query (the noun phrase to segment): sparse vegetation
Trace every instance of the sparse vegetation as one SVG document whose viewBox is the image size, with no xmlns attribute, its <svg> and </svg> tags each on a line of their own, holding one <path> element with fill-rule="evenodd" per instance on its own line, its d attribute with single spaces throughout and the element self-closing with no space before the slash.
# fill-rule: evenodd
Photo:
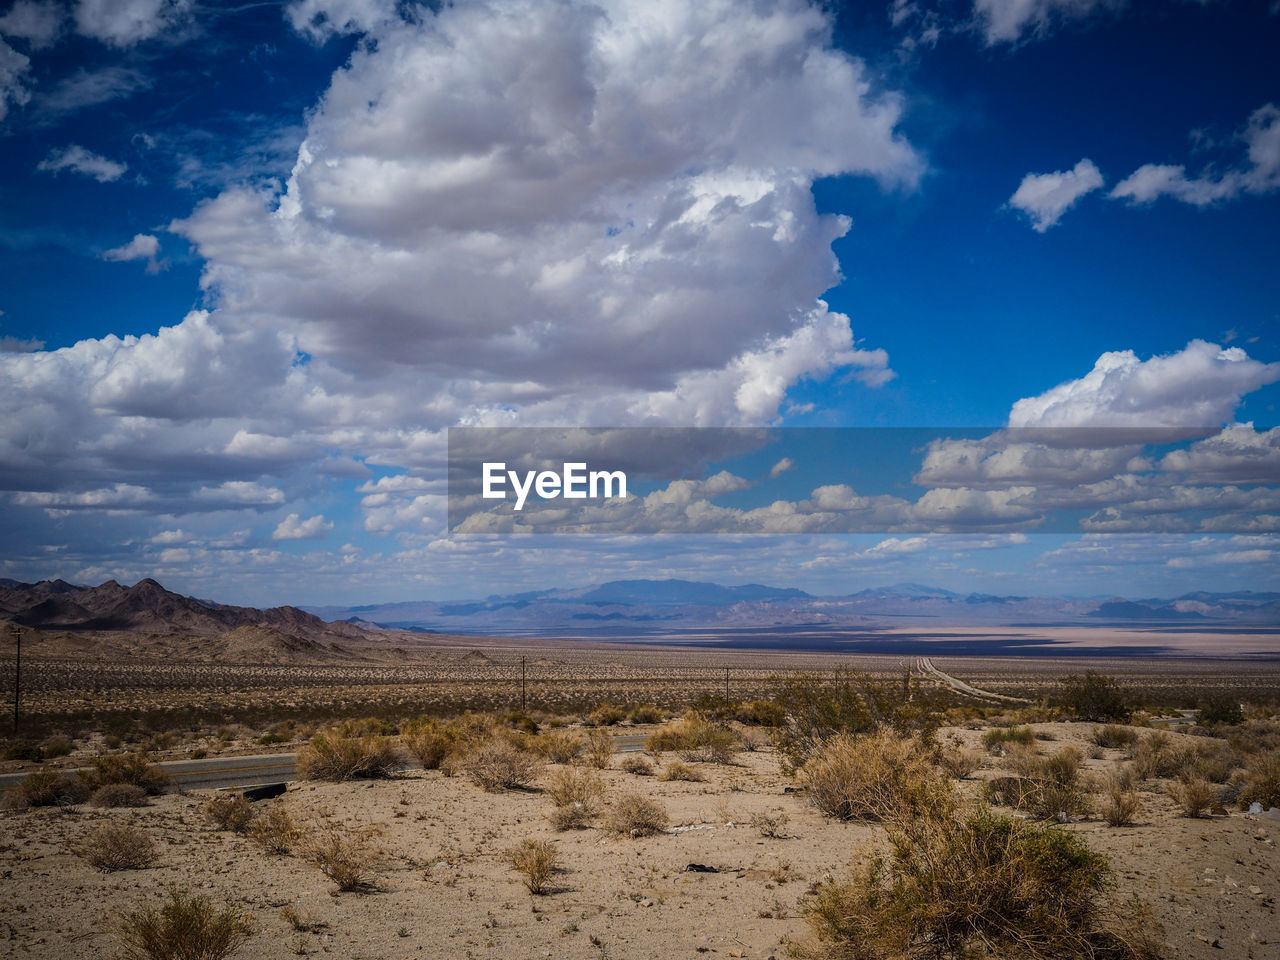
<svg viewBox="0 0 1280 960">
<path fill-rule="evenodd" d="M 90 795 L 90 787 L 81 780 L 73 779 L 53 770 L 39 770 L 28 774 L 20 784 L 5 793 L 5 809 L 19 811 L 34 807 L 46 807 L 50 806 L 67 807 L 84 802 Z"/>
<path fill-rule="evenodd" d="M 966 747 L 959 743 L 955 743 L 939 750 L 937 756 L 937 762 L 948 776 L 961 780 L 970 778 L 982 765 L 984 752 L 976 748 Z"/>
<path fill-rule="evenodd" d="M 1109 826 L 1119 827 L 1132 825 L 1141 808 L 1141 799 L 1133 784 L 1131 773 L 1125 768 L 1110 777 L 1104 786 L 1102 798 L 1098 806 L 1098 812 Z"/>
<path fill-rule="evenodd" d="M 652 724 L 661 722 L 663 718 L 661 713 L 656 706 L 650 705 L 640 705 L 631 710 L 627 718 L 630 723 L 635 724 Z"/>
<path fill-rule="evenodd" d="M 689 755 L 684 758 L 719 763 L 731 763 L 737 743 L 733 731 L 727 727 L 712 721 L 700 713 L 691 711 L 681 719 L 665 725 L 650 735 L 646 748 L 652 752 L 678 751 Z"/>
<path fill-rule="evenodd" d="M 170 892 L 168 902 L 158 909 L 145 909 L 128 914 L 120 925 L 118 937 L 120 960 L 222 960 L 236 951 L 253 933 L 252 924 L 231 905 L 217 911 L 208 899 L 183 893 L 175 889 Z"/>
<path fill-rule="evenodd" d="M 206 815 L 219 829 L 240 833 L 247 831 L 256 814 L 253 804 L 238 794 L 220 794 L 213 797 L 205 804 L 204 811 Z"/>
<path fill-rule="evenodd" d="M 144 789 L 133 784 L 109 784 L 98 788 L 89 796 L 88 801 L 91 806 L 103 808 L 142 807 L 149 805 L 150 801 L 148 794 Z"/>
<path fill-rule="evenodd" d="M 1066 746 L 1049 756 L 1038 755 L 1032 749 L 1024 748 L 1011 752 L 1007 762 L 1016 776 L 997 778 L 987 782 L 983 790 L 988 800 L 1026 812 L 1040 819 L 1068 818 L 1085 815 L 1090 812 L 1091 803 L 1080 777 L 1080 767 L 1083 755 L 1076 747 Z"/>
<path fill-rule="evenodd" d="M 1183 815 L 1190 818 L 1201 818 L 1214 799 L 1215 795 L 1213 787 L 1209 782 L 1201 778 L 1188 775 L 1166 786 L 1166 791 L 1178 805 Z"/>
<path fill-rule="evenodd" d="M 657 779 L 663 781 L 704 782 L 706 778 L 694 767 L 679 760 L 672 760 L 659 773 Z"/>
<path fill-rule="evenodd" d="M 504 790 L 526 788 L 534 781 L 538 774 L 539 763 L 533 755 L 519 749 L 507 740 L 496 738 L 482 745 L 462 760 L 462 769 L 476 785 L 489 792 Z"/>
<path fill-rule="evenodd" d="M 620 769 L 627 773 L 638 776 L 651 776 L 653 773 L 653 767 L 651 762 L 645 757 L 641 755 L 631 755 L 623 758 L 619 765 Z"/>
<path fill-rule="evenodd" d="M 547 883 L 557 869 L 558 857 L 554 845 L 545 839 L 528 838 L 519 845 L 508 852 L 508 858 L 513 867 L 522 874 L 522 881 L 532 894 L 537 895 L 545 892 Z"/>
<path fill-rule="evenodd" d="M 634 837 L 642 837 L 665 831 L 669 823 L 669 818 L 664 808 L 654 800 L 635 792 L 626 792 L 616 797 L 610 807 L 605 823 L 606 828 L 616 834 Z"/>
<path fill-rule="evenodd" d="M 580 829 L 589 826 L 597 811 L 598 803 L 604 792 L 604 785 L 599 775 L 591 771 L 572 768 L 557 770 L 550 776 L 546 790 L 547 795 L 554 805 L 550 818 L 554 827 L 558 830 Z"/>
<path fill-rule="evenodd" d="M 1035 741 L 1035 732 L 1030 726 L 1009 726 L 1007 727 L 996 727 L 986 732 L 982 739 L 984 745 L 990 749 L 1012 745 L 1031 746 Z"/>
<path fill-rule="evenodd" d="M 885 732 L 857 737 L 841 733 L 823 744 L 805 766 L 801 775 L 813 803 L 826 815 L 842 820 L 881 820 L 896 814 L 949 806 L 951 798 L 951 785 L 932 764 L 929 750 L 920 741 Z"/>
<path fill-rule="evenodd" d="M 1242 809 L 1246 809 L 1253 803 L 1258 803 L 1265 809 L 1280 807 L 1280 750 L 1274 750 L 1269 752 L 1257 754 L 1248 763 L 1245 769 L 1244 787 L 1238 799 Z"/>
<path fill-rule="evenodd" d="M 1242 724 L 1245 719 L 1244 711 L 1239 701 L 1233 697 L 1217 694 L 1203 699 L 1199 704 L 1198 724 L 1205 726 L 1232 726 Z"/>
<path fill-rule="evenodd" d="M 1054 703 L 1074 719 L 1107 723 L 1126 723 L 1132 718 L 1133 708 L 1129 695 L 1115 679 L 1089 670 L 1084 675 L 1070 675 L 1060 680 L 1060 689 L 1053 699 Z"/>
<path fill-rule="evenodd" d="M 373 870 L 381 853 L 372 842 L 372 835 L 368 832 L 353 832 L 332 824 L 321 828 L 316 836 L 305 845 L 305 857 L 319 868 L 324 875 L 334 882 L 340 892 L 353 892 L 370 890 L 375 886 Z"/>
<path fill-rule="evenodd" d="M 248 829 L 249 836 L 269 853 L 280 855 L 286 855 L 292 852 L 301 839 L 302 833 L 283 804 L 275 803 L 254 818 Z"/>
<path fill-rule="evenodd" d="M 572 763 L 582 752 L 586 743 L 580 735 L 566 731 L 553 731 L 538 738 L 537 745 L 540 753 L 550 762 L 560 764 Z"/>
<path fill-rule="evenodd" d="M 127 824 L 107 824 L 99 829 L 87 842 L 84 853 L 85 857 L 94 867 L 103 872 L 145 868 L 153 865 L 156 859 L 155 846 L 150 836 L 139 827 Z"/>
<path fill-rule="evenodd" d="M 1092 735 L 1092 739 L 1095 744 L 1104 748 L 1117 748 L 1130 746 L 1138 740 L 1138 732 L 1128 727 L 1115 724 L 1107 724 L 1100 727 L 1095 728 Z"/>
<path fill-rule="evenodd" d="M 343 781 L 359 779 L 381 779 L 389 777 L 402 766 L 403 762 L 391 738 L 385 735 L 347 736 L 336 732 L 316 736 L 298 753 L 297 766 L 299 778 L 312 780 Z"/>
<path fill-rule="evenodd" d="M 168 781 L 167 775 L 150 761 L 150 756 L 145 750 L 133 753 L 101 756 L 92 759 L 92 769 L 80 774 L 91 791 L 111 784 L 133 784 L 153 796 L 162 793 Z"/>
<path fill-rule="evenodd" d="M 758 812 L 751 815 L 750 822 L 751 826 L 759 832 L 763 838 L 783 838 L 787 836 L 785 831 L 791 817 L 784 811 L 780 810 L 772 813 L 766 812 Z"/>
<path fill-rule="evenodd" d="M 598 769 L 606 769 L 610 766 L 615 749 L 612 737 L 606 729 L 595 729 L 589 732 L 585 755 L 586 761 L 592 766 Z"/>
</svg>

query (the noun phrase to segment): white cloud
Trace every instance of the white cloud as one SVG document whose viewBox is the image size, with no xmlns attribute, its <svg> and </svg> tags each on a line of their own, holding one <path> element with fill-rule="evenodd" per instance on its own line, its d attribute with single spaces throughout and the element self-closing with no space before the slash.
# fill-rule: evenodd
<svg viewBox="0 0 1280 960">
<path fill-rule="evenodd" d="M 6 335 L 0 337 L 0 353 L 27 353 L 42 350 L 45 345 L 45 341 L 33 339 L 29 340 Z"/>
<path fill-rule="evenodd" d="M 165 268 L 167 262 L 157 259 L 160 248 L 159 240 L 154 235 L 136 234 L 132 240 L 122 246 L 104 251 L 101 255 L 102 259 L 114 262 L 123 262 L 137 260 L 146 260 L 146 273 L 156 273 Z"/>
<path fill-rule="evenodd" d="M 1280 363 L 1265 363 L 1252 359 L 1241 348 L 1228 348 L 1194 339 L 1180 352 L 1140 360 L 1132 350 L 1102 353 L 1091 371 L 1081 379 L 1065 382 L 1038 396 L 1016 401 L 1009 417 L 1009 427 L 1127 427 L 1138 428 L 1185 427 L 1216 427 L 1232 420 L 1243 395 L 1280 379 Z"/>
<path fill-rule="evenodd" d="M 768 474 L 770 478 L 775 478 L 795 468 L 794 460 L 789 457 L 784 457 L 772 466 Z"/>
<path fill-rule="evenodd" d="M 1261 195 L 1280 190 L 1280 108 L 1269 103 L 1254 111 L 1243 130 L 1234 139 L 1245 146 L 1245 158 L 1220 174 L 1209 168 L 1195 177 L 1189 177 L 1183 165 L 1145 164 L 1114 188 L 1108 196 L 1138 204 L 1150 203 L 1165 195 L 1195 206 L 1207 206 L 1249 194 Z"/>
<path fill-rule="evenodd" d="M 5 119 L 11 106 L 22 106 L 30 100 L 30 90 L 28 86 L 28 70 L 30 62 L 29 58 L 15 50 L 0 39 L 0 122 Z"/>
<path fill-rule="evenodd" d="M 74 11 L 74 20 L 80 33 L 116 47 L 127 47 L 156 37 L 184 23 L 191 10 L 191 0 L 79 0 Z"/>
<path fill-rule="evenodd" d="M 65 169 L 94 179 L 102 183 L 118 180 L 128 169 L 127 164 L 113 161 L 108 158 L 90 151 L 79 145 L 74 144 L 63 148 L 52 150 L 48 156 L 37 165 L 37 171 L 56 173 Z"/>
<path fill-rule="evenodd" d="M 1280 484 L 1280 428 L 1257 432 L 1252 423 L 1230 425 L 1218 434 L 1191 444 L 1187 449 L 1171 451 L 1162 458 L 1159 468 L 1170 473 L 1186 474 L 1197 482 L 1216 481 L 1239 483 L 1261 483 Z"/>
<path fill-rule="evenodd" d="M 61 5 L 54 2 L 38 2 L 34 0 L 17 0 L 6 14 L 0 17 L 0 34 L 26 40 L 34 50 L 42 49 L 51 45 L 61 31 L 63 12 Z"/>
<path fill-rule="evenodd" d="M 398 18 L 396 0 L 292 0 L 285 9 L 285 17 L 293 28 L 316 42 L 321 43 L 336 35 L 363 33 L 393 22 Z"/>
<path fill-rule="evenodd" d="M 35 105 L 44 121 L 49 122 L 67 114 L 114 100 L 127 98 L 151 85 L 151 80 L 138 70 L 119 66 L 109 66 L 100 69 L 92 70 L 81 69 L 63 79 L 37 98 Z"/>
<path fill-rule="evenodd" d="M 982 34 L 987 45 L 992 46 L 1001 43 L 1017 43 L 1026 36 L 1043 37 L 1059 24 L 1085 18 L 1097 12 L 1119 8 L 1124 5 L 1124 0 L 973 0 L 973 22 Z"/>
<path fill-rule="evenodd" d="M 295 540 L 320 539 L 333 530 L 334 524 L 319 514 L 311 517 L 304 521 L 299 519 L 300 515 L 296 513 L 291 513 L 276 527 L 271 538 L 276 541 Z"/>
<path fill-rule="evenodd" d="M 1104 182 L 1101 173 L 1091 160 L 1086 158 L 1079 161 L 1071 170 L 1042 174 L 1027 174 L 1008 202 L 1009 206 L 1024 212 L 1033 221 L 1033 229 L 1043 233 L 1058 222 L 1062 215 L 1088 193 L 1101 188 Z"/>
</svg>

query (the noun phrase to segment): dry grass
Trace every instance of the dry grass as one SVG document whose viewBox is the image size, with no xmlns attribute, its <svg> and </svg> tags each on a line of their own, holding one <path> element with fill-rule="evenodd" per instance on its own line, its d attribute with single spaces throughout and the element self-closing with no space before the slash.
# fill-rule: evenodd
<svg viewBox="0 0 1280 960">
<path fill-rule="evenodd" d="M 619 765 L 620 769 L 626 773 L 638 776 L 650 776 L 654 773 L 652 764 L 646 757 L 638 755 L 634 755 L 623 758 Z"/>
<path fill-rule="evenodd" d="M 790 819 L 785 811 L 779 810 L 773 813 L 763 812 L 758 812 L 751 815 L 750 820 L 750 825 L 759 832 L 762 837 L 772 839 L 779 839 L 787 837 L 786 828 Z"/>
<path fill-rule="evenodd" d="M 522 874 L 522 881 L 532 894 L 537 895 L 545 892 L 547 883 L 558 868 L 558 856 L 552 843 L 543 839 L 528 838 L 518 846 L 507 852 L 508 860 L 515 869 Z"/>
<path fill-rule="evenodd" d="M 1246 809 L 1254 802 L 1259 803 L 1263 808 L 1280 807 L 1280 750 L 1273 750 L 1266 753 L 1259 753 L 1249 761 L 1245 768 L 1244 787 L 1239 797 L 1241 808 Z"/>
<path fill-rule="evenodd" d="M 151 762 L 149 754 L 144 751 L 126 754 L 98 756 L 92 759 L 92 769 L 80 775 L 92 790 L 114 784 L 132 784 L 153 795 L 162 793 L 168 781 L 167 775 L 158 767 Z"/>
<path fill-rule="evenodd" d="M 583 829 L 590 825 L 596 814 L 599 802 L 604 792 L 604 785 L 599 775 L 591 771 L 569 768 L 555 771 L 549 778 L 546 793 L 555 806 L 549 818 L 556 830 Z"/>
<path fill-rule="evenodd" d="M 269 807 L 254 819 L 247 832 L 252 839 L 270 853 L 278 855 L 286 855 L 292 852 L 301 840 L 302 833 L 285 807 L 278 803 Z"/>
<path fill-rule="evenodd" d="M 438 769 L 440 765 L 454 745 L 454 738 L 445 726 L 437 721 L 429 719 L 412 725 L 402 736 L 402 743 L 409 755 L 413 757 L 427 770 Z"/>
<path fill-rule="evenodd" d="M 1102 726 L 1095 728 L 1092 734 L 1092 741 L 1098 746 L 1105 748 L 1116 748 L 1129 746 L 1137 742 L 1138 736 L 1136 731 L 1128 727 L 1115 724 L 1107 724 Z"/>
<path fill-rule="evenodd" d="M 81 780 L 74 780 L 52 770 L 40 770 L 28 774 L 20 784 L 5 793 L 5 809 L 19 811 L 34 807 L 58 806 L 65 807 L 84 802 L 90 795 L 90 787 Z"/>
<path fill-rule="evenodd" d="M 887 732 L 857 737 L 841 734 L 830 739 L 808 760 L 801 774 L 813 803 L 825 814 L 842 820 L 882 820 L 900 811 L 920 811 L 949 806 L 952 794 L 950 782 L 941 776 L 930 761 L 930 751 L 918 741 Z"/>
<path fill-rule="evenodd" d="M 977 770 L 981 768 L 985 753 L 977 748 L 965 747 L 957 742 L 948 748 L 939 749 L 937 756 L 937 763 L 949 777 L 961 780 L 970 778 Z"/>
<path fill-rule="evenodd" d="M 527 788 L 538 776 L 540 764 L 536 757 L 520 749 L 507 740 L 495 738 L 480 746 L 462 760 L 461 768 L 476 785 L 488 792 Z"/>
<path fill-rule="evenodd" d="M 711 721 L 701 714 L 689 711 L 682 719 L 665 725 L 650 735 L 646 747 L 650 752 L 680 751 L 689 755 L 686 759 L 691 758 L 702 762 L 731 763 L 737 746 L 737 738 L 731 729 Z"/>
<path fill-rule="evenodd" d="M 704 782 L 706 778 L 695 767 L 678 760 L 671 760 L 659 773 L 657 779 L 663 781 Z"/>
<path fill-rule="evenodd" d="M 982 738 L 983 744 L 993 751 L 1015 744 L 1023 746 L 1030 746 L 1034 744 L 1035 738 L 1034 730 L 1027 726 L 1011 726 L 1009 727 L 997 727 L 987 731 Z"/>
<path fill-rule="evenodd" d="M 150 836 L 141 828 L 127 824 L 107 824 L 101 828 L 87 841 L 83 855 L 94 867 L 103 872 L 146 868 L 152 866 L 156 859 L 155 845 Z"/>
<path fill-rule="evenodd" d="M 642 837 L 665 831 L 669 824 L 669 818 L 664 808 L 655 801 L 639 793 L 633 792 L 626 792 L 615 798 L 609 810 L 605 823 L 606 828 L 616 834 L 634 837 Z"/>
<path fill-rule="evenodd" d="M 1092 804 L 1079 774 L 1083 755 L 1077 747 L 1065 746 L 1049 757 L 1039 755 L 1031 748 L 1020 747 L 1011 751 L 1005 763 L 1016 776 L 995 778 L 984 785 L 984 793 L 988 800 L 1026 812 L 1040 819 L 1062 819 L 1088 815 Z"/>
<path fill-rule="evenodd" d="M 1177 803 L 1184 817 L 1200 818 L 1214 801 L 1215 791 L 1211 783 L 1201 778 L 1189 775 L 1166 786 L 1166 793 Z"/>
<path fill-rule="evenodd" d="M 1128 768 L 1120 768 L 1106 781 L 1098 807 L 1098 813 L 1110 827 L 1131 826 L 1141 809 L 1141 799 L 1134 785 L 1132 773 Z"/>
<path fill-rule="evenodd" d="M 172 890 L 167 903 L 159 909 L 140 910 L 126 916 L 119 928 L 119 957 L 123 960 L 222 960 L 230 955 L 252 935 L 253 929 L 249 921 L 231 906 L 216 911 L 209 900 Z"/>
<path fill-rule="evenodd" d="M 606 729 L 595 729 L 589 732 L 585 755 L 586 762 L 597 769 L 606 769 L 610 766 L 615 749 L 612 737 Z"/>
<path fill-rule="evenodd" d="M 404 764 L 391 737 L 380 735 L 354 737 L 331 733 L 317 735 L 299 753 L 297 759 L 298 776 L 302 779 L 333 781 L 339 782 L 360 779 L 384 779 L 389 777 Z"/>
<path fill-rule="evenodd" d="M 535 743 L 538 752 L 550 762 L 560 764 L 568 764 L 577 758 L 583 751 L 585 744 L 583 738 L 579 735 L 565 731 L 552 731 L 539 737 Z"/>
<path fill-rule="evenodd" d="M 340 892 L 364 892 L 375 888 L 374 868 L 382 852 L 373 844 L 371 832 L 352 832 L 335 825 L 329 825 L 320 829 L 318 835 L 305 844 L 305 857 L 319 868 L 324 875 L 334 882 Z"/>
<path fill-rule="evenodd" d="M 228 794 L 221 794 L 213 797 L 205 804 L 204 811 L 207 817 L 220 829 L 243 834 L 254 819 L 257 812 L 252 803 L 240 795 Z"/>
</svg>

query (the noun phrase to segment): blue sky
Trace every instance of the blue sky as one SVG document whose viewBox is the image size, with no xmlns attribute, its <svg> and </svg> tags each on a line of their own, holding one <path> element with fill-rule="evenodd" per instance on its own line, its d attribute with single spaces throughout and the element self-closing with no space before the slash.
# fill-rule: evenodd
<svg viewBox="0 0 1280 960">
<path fill-rule="evenodd" d="M 0 529 L 6 531 L 0 576 L 94 581 L 155 576 L 173 588 L 232 602 L 355 602 L 460 597 L 641 575 L 766 582 L 836 593 L 905 580 L 990 592 L 1167 595 L 1194 589 L 1275 589 L 1280 395 L 1280 12 L 1275 3 L 991 0 L 811 6 L 804 3 L 460 3 L 444 9 L 380 0 L 199 4 L 182 0 L 22 0 L 0 9 Z M 444 432 L 453 425 L 1020 427 L 1198 428 L 1184 460 L 1140 464 L 1083 447 L 1054 489 L 1114 531 L 955 538 L 889 529 L 878 535 L 716 537 L 451 538 L 444 534 Z M 927 503 L 1008 505 L 1010 489 L 1049 454 L 1030 449 L 1011 473 L 939 480 Z M 1196 503 L 1237 512 L 1226 527 L 1186 526 Z"/>
</svg>

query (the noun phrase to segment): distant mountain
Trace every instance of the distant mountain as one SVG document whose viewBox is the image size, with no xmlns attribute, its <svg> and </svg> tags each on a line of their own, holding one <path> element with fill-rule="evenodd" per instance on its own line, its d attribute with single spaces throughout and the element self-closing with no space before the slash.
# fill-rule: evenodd
<svg viewBox="0 0 1280 960">
<path fill-rule="evenodd" d="M 0 585 L 0 618 L 43 630 L 88 631 L 122 631 L 214 637 L 245 628 L 268 628 L 274 635 L 315 644 L 365 637 L 365 631 L 350 623 L 328 623 L 313 614 L 288 605 L 265 610 L 218 604 L 173 593 L 149 577 L 128 588 L 112 580 L 95 587 L 79 587 L 57 580 L 29 584 L 10 581 Z M 243 634 L 231 638 L 233 646 L 247 637 Z M 254 634 L 255 643 L 264 635 Z"/>
<path fill-rule="evenodd" d="M 811 595 L 795 588 L 777 588 L 754 584 L 732 587 L 723 586 L 713 583 L 670 579 L 660 580 L 626 580 L 612 581 L 578 593 L 558 592 L 557 598 L 587 603 L 614 604 L 643 604 L 664 606 L 689 604 L 702 605 L 721 605 L 742 602 L 812 599 Z"/>
</svg>

